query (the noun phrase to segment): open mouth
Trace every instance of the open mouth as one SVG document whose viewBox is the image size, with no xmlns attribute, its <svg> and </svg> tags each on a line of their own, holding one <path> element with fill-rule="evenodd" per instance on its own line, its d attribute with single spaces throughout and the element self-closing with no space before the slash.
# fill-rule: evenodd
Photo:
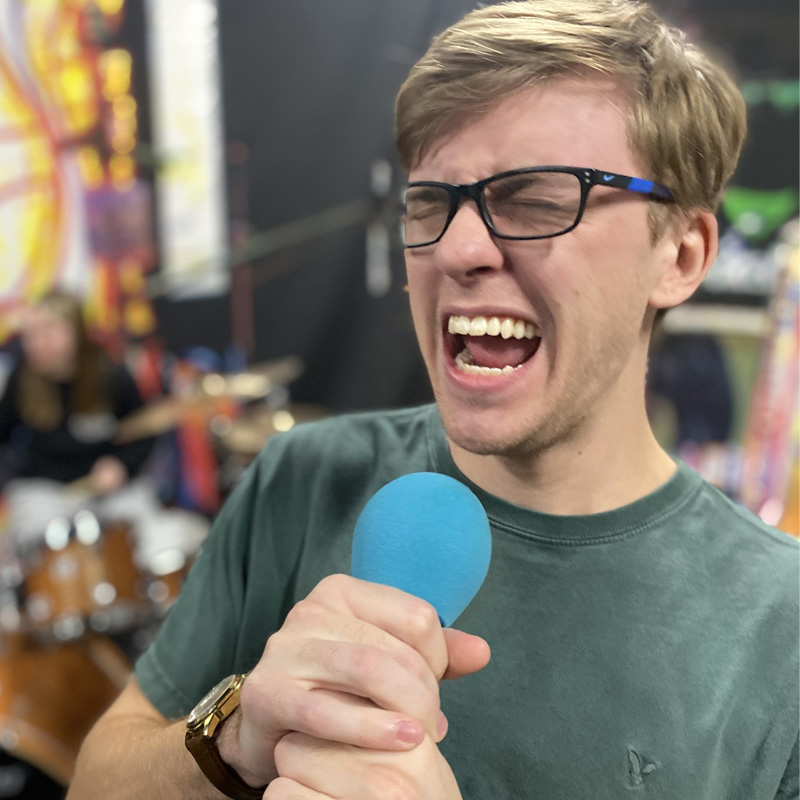
<svg viewBox="0 0 800 800">
<path fill-rule="evenodd" d="M 541 343 L 541 339 L 537 326 L 530 322 L 516 318 L 495 316 L 478 316 L 472 317 L 452 315 L 448 318 L 445 339 L 446 350 L 454 360 L 457 369 L 465 373 L 497 377 L 512 373 L 532 358 Z"/>
</svg>

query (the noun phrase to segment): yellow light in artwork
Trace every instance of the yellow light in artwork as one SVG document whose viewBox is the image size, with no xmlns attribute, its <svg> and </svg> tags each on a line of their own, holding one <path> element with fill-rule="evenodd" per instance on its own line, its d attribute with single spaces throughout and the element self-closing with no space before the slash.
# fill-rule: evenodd
<svg viewBox="0 0 800 800">
<path fill-rule="evenodd" d="M 109 167 L 112 183 L 119 188 L 129 185 L 133 182 L 135 171 L 135 162 L 129 155 L 119 154 L 115 154 L 109 160 Z"/>
<path fill-rule="evenodd" d="M 113 150 L 117 153 L 122 154 L 128 154 L 136 147 L 136 137 L 127 131 L 120 131 L 113 134 L 111 142 Z"/>
<path fill-rule="evenodd" d="M 59 90 L 67 111 L 70 129 L 73 134 L 83 132 L 96 125 L 98 113 L 91 73 L 84 65 L 75 63 L 61 71 L 59 79 Z"/>
<path fill-rule="evenodd" d="M 101 184 L 103 180 L 103 167 L 97 150 L 93 147 L 86 146 L 80 148 L 77 155 L 77 162 L 80 173 L 84 183 L 90 188 L 95 188 Z"/>
<path fill-rule="evenodd" d="M 132 60 L 129 52 L 119 48 L 105 51 L 101 58 L 101 67 L 105 76 L 105 81 L 103 92 L 105 98 L 112 101 L 116 97 L 129 92 L 131 79 L 131 66 Z"/>
<path fill-rule="evenodd" d="M 126 303 L 124 310 L 125 322 L 125 326 L 129 333 L 135 336 L 143 336 L 153 332 L 156 326 L 155 314 L 151 305 L 145 298 L 133 298 Z"/>
<path fill-rule="evenodd" d="M 79 63 L 74 63 L 62 69 L 60 74 L 61 80 L 61 90 L 67 103 L 71 104 L 87 102 L 92 97 L 92 79 L 89 70 L 83 65 Z"/>
<path fill-rule="evenodd" d="M 105 15 L 113 15 L 119 13 L 122 8 L 125 0 L 95 0 L 96 5 Z"/>
<path fill-rule="evenodd" d="M 54 173 L 56 164 L 53 151 L 48 142 L 42 140 L 37 141 L 32 141 L 28 153 L 28 172 L 48 178 Z"/>
<path fill-rule="evenodd" d="M 137 111 L 137 104 L 135 98 L 129 94 L 123 94 L 114 98 L 112 102 L 112 109 L 115 117 L 123 119 L 134 119 Z"/>
<path fill-rule="evenodd" d="M 120 262 L 118 273 L 121 287 L 126 294 L 131 295 L 137 294 L 141 292 L 145 289 L 145 283 L 143 271 L 141 263 L 137 259 L 129 258 L 125 258 Z"/>
</svg>

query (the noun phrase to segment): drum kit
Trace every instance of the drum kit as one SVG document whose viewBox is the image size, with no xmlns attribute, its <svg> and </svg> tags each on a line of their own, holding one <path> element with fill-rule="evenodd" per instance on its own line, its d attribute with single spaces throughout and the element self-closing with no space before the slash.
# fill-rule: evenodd
<svg viewBox="0 0 800 800">
<path fill-rule="evenodd" d="M 93 724 L 121 691 L 131 674 L 131 653 L 124 647 L 130 636 L 144 634 L 138 641 L 150 640 L 177 596 L 193 559 L 177 549 L 165 550 L 145 566 L 137 564 L 131 524 L 125 520 L 103 519 L 85 508 L 71 516 L 54 518 L 35 544 L 20 545 L 0 538 L 0 798 L 62 798 L 70 781 L 80 744 Z M 269 437 L 300 422 L 327 416 L 320 407 L 262 404 L 248 409 L 228 425 L 217 425 L 216 442 L 241 469 L 251 460 Z M 209 396 L 230 395 L 249 400 L 263 393 L 266 387 L 297 376 L 297 363 L 287 362 L 243 376 L 221 376 L 225 385 L 213 378 L 207 387 Z M 143 410 L 120 425 L 121 437 L 126 440 L 163 433 L 181 422 L 185 401 L 168 400 Z"/>
<path fill-rule="evenodd" d="M 54 518 L 37 546 L 4 553 L 0 570 L 0 748 L 5 751 L 0 763 L 0 797 L 61 798 L 70 780 L 80 744 L 90 728 L 125 685 L 132 669 L 129 654 L 121 644 L 127 635 L 156 630 L 179 591 L 188 566 L 184 558 L 157 565 L 162 569 L 142 570 L 135 563 L 130 524 L 122 521 L 101 522 L 93 513 L 82 509 L 71 518 Z"/>
</svg>

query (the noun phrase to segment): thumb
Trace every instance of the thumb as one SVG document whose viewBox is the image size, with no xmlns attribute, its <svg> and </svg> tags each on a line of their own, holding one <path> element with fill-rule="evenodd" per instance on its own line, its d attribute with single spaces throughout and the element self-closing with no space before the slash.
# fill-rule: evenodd
<svg viewBox="0 0 800 800">
<path fill-rule="evenodd" d="M 456 679 L 483 669 L 489 662 L 491 655 L 490 647 L 486 641 L 480 637 L 450 628 L 443 628 L 447 648 L 448 658 L 448 665 L 442 679 Z"/>
</svg>

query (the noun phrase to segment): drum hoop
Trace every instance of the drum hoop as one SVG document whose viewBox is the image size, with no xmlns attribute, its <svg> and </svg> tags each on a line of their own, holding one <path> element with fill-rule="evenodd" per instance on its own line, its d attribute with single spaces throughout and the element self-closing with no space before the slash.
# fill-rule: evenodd
<svg viewBox="0 0 800 800">
<path fill-rule="evenodd" d="M 0 740 L 10 732 L 17 738 L 17 745 L 13 747 L 3 745 L 3 749 L 15 757 L 31 764 L 62 785 L 67 786 L 73 777 L 77 753 L 49 733 L 23 720 L 12 718 L 0 713 Z"/>
<path fill-rule="evenodd" d="M 98 635 L 90 635 L 82 642 L 84 650 L 93 662 L 105 675 L 111 682 L 121 690 L 126 687 L 132 674 L 132 667 L 122 651 L 115 645 L 113 641 Z"/>
</svg>

